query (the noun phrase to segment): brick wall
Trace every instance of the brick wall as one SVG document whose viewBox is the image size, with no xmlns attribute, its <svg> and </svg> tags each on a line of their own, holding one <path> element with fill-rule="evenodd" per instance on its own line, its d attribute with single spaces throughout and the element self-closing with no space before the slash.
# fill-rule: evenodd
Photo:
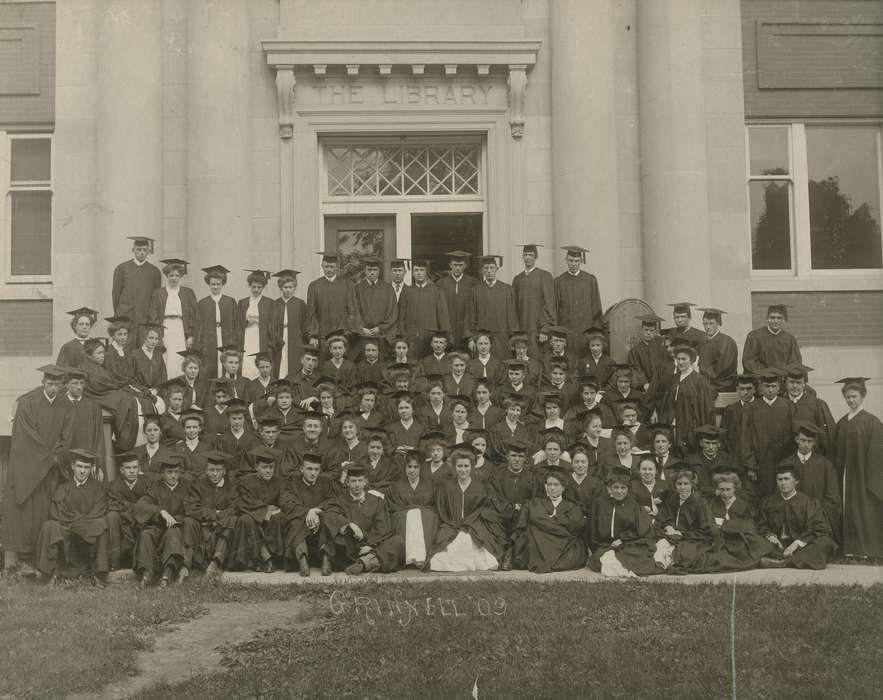
<svg viewBox="0 0 883 700">
<path fill-rule="evenodd" d="M 863 0 L 741 0 L 745 109 L 746 118 L 876 117 L 883 116 L 883 45 L 880 40 L 880 31 L 883 24 L 883 3 Z"/>
<path fill-rule="evenodd" d="M 781 303 L 790 306 L 787 329 L 795 336 L 801 346 L 883 346 L 883 291 L 858 291 L 854 292 L 757 292 L 752 294 L 752 318 L 754 328 L 765 325 L 768 305 Z"/>
<path fill-rule="evenodd" d="M 52 300 L 1 300 L 0 305 L 0 356 L 8 357 L 12 356 L 19 357 L 45 356 L 52 353 Z"/>
<path fill-rule="evenodd" d="M 8 4 L 0 3 L 0 128 L 14 129 L 36 125 L 51 125 L 54 120 L 55 67 L 55 3 L 20 3 Z"/>
</svg>

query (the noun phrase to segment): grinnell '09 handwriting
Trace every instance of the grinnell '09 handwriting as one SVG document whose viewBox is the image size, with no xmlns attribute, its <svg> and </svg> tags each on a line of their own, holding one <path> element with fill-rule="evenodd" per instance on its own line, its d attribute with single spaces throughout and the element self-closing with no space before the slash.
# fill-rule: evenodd
<svg viewBox="0 0 883 700">
<path fill-rule="evenodd" d="M 335 616 L 350 615 L 360 619 L 373 626 L 380 620 L 392 621 L 403 627 L 408 625 L 420 616 L 436 618 L 455 618 L 501 616 L 506 615 L 508 607 L 506 600 L 499 596 L 488 598 L 469 596 L 461 598 L 447 598 L 431 597 L 408 599 L 403 598 L 401 591 L 396 590 L 391 597 L 360 596 L 348 591 L 334 590 L 329 597 L 330 610 Z"/>
</svg>

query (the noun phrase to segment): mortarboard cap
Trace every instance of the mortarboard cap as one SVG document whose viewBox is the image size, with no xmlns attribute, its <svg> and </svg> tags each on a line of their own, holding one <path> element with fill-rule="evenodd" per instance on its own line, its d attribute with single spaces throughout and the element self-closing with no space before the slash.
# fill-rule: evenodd
<svg viewBox="0 0 883 700">
<path fill-rule="evenodd" d="M 651 439 L 656 437 L 659 434 L 663 434 L 671 440 L 673 429 L 670 424 L 658 422 L 648 426 L 651 432 Z"/>
<path fill-rule="evenodd" d="M 81 448 L 73 448 L 68 450 L 68 453 L 71 457 L 71 461 L 82 461 L 90 465 L 94 464 L 97 459 L 97 455 L 93 452 L 89 450 Z"/>
<path fill-rule="evenodd" d="M 177 469 L 181 467 L 182 463 L 182 456 L 175 454 L 169 454 L 161 460 L 161 468 L 164 472 L 164 470 L 173 469 Z"/>
<path fill-rule="evenodd" d="M 37 368 L 37 371 L 42 372 L 44 376 L 56 379 L 61 379 L 67 374 L 66 369 L 53 364 L 48 364 Z"/>
<path fill-rule="evenodd" d="M 83 316 L 89 317 L 94 325 L 98 317 L 99 311 L 84 306 L 77 309 L 70 311 L 66 312 L 67 314 L 72 316 L 76 318 Z"/>
<path fill-rule="evenodd" d="M 847 377 L 836 380 L 836 383 L 844 384 L 844 389 L 851 387 L 857 387 L 866 390 L 866 382 L 871 379 L 868 377 Z"/>
<path fill-rule="evenodd" d="M 438 431 L 430 431 L 421 436 L 420 441 L 427 445 L 435 443 L 447 445 L 448 437 L 444 432 Z"/>
<path fill-rule="evenodd" d="M 709 424 L 703 424 L 694 429 L 694 434 L 701 439 L 720 440 L 724 431 L 716 426 Z"/>
<path fill-rule="evenodd" d="M 788 310 L 790 306 L 783 304 L 773 304 L 768 306 L 767 312 L 767 316 L 774 313 L 781 314 L 786 321 L 788 320 Z"/>
<path fill-rule="evenodd" d="M 745 475 L 745 471 L 740 465 L 720 464 L 711 469 L 711 475 L 720 477 L 721 476 L 734 474 L 741 479 L 743 479 Z"/>
<path fill-rule="evenodd" d="M 205 267 L 201 269 L 206 275 L 210 276 L 214 275 L 225 276 L 231 271 L 221 265 L 214 265 L 212 266 Z"/>
<path fill-rule="evenodd" d="M 621 483 L 630 484 L 632 479 L 631 468 L 621 464 L 616 464 L 611 467 L 606 480 L 607 484 L 614 483 Z"/>
<path fill-rule="evenodd" d="M 550 477 L 559 481 L 559 483 L 563 486 L 567 484 L 570 477 L 571 472 L 559 466 L 546 467 L 543 479 L 545 483 Z"/>
<path fill-rule="evenodd" d="M 178 258 L 167 258 L 159 261 L 170 268 L 179 268 L 182 270 L 182 274 L 187 274 L 189 264 L 188 261 Z"/>
<path fill-rule="evenodd" d="M 687 314 L 688 316 L 692 316 L 692 307 L 696 305 L 692 302 L 687 302 L 683 301 L 681 302 L 676 302 L 667 304 L 668 306 L 673 307 L 673 314 Z"/>
<path fill-rule="evenodd" d="M 517 244 L 516 247 L 520 247 L 523 249 L 523 253 L 529 253 L 538 254 L 538 248 L 545 247 L 541 244 L 529 243 L 525 243 L 521 244 Z"/>
<path fill-rule="evenodd" d="M 149 247 L 151 254 L 154 249 L 155 239 L 151 237 L 145 236 L 127 236 L 126 239 L 133 241 L 133 245 L 137 246 L 141 246 L 145 245 Z"/>
<path fill-rule="evenodd" d="M 67 367 L 62 367 L 68 379 L 86 379 L 86 372 L 79 368 Z"/>
<path fill-rule="evenodd" d="M 492 263 L 498 267 L 502 267 L 503 261 L 503 256 L 498 255 L 489 254 L 487 255 L 476 256 L 476 260 L 479 265 L 491 264 Z"/>
<path fill-rule="evenodd" d="M 775 474 L 777 475 L 788 472 L 793 474 L 795 479 L 800 480 L 800 467 L 796 460 L 793 461 L 789 460 L 788 461 L 781 463 L 774 467 Z"/>
<path fill-rule="evenodd" d="M 313 452 L 307 451 L 302 456 L 302 461 L 306 463 L 307 462 L 314 464 L 321 465 L 323 460 L 320 454 Z"/>
<path fill-rule="evenodd" d="M 527 365 L 525 361 L 512 358 L 504 361 L 504 363 L 508 370 L 517 370 L 526 371 Z"/>
<path fill-rule="evenodd" d="M 590 339 L 594 337 L 605 338 L 605 333 L 603 329 L 594 326 L 584 330 L 583 333 Z"/>
<path fill-rule="evenodd" d="M 528 449 L 527 443 L 519 439 L 511 439 L 504 442 L 507 453 L 526 454 Z"/>
<path fill-rule="evenodd" d="M 139 459 L 138 455 L 133 452 L 129 451 L 117 453 L 114 456 L 114 460 L 116 464 L 121 466 L 125 464 L 134 462 L 139 464 Z"/>
<path fill-rule="evenodd" d="M 459 404 L 465 406 L 469 410 L 472 406 L 472 402 L 471 398 L 467 395 L 461 394 L 455 395 L 448 395 L 447 398 L 451 406 Z"/>
<path fill-rule="evenodd" d="M 676 334 L 678 330 L 676 327 L 667 327 L 663 328 L 659 328 L 658 332 L 660 337 L 672 339 Z"/>
<path fill-rule="evenodd" d="M 182 416 L 182 422 L 187 419 L 194 418 L 204 422 L 205 418 L 205 413 L 202 409 L 195 407 L 191 407 L 183 411 Z"/>
<path fill-rule="evenodd" d="M 322 263 L 327 262 L 334 263 L 338 262 L 339 258 L 339 253 L 335 250 L 328 250 L 326 251 L 317 251 L 316 255 L 317 254 L 322 256 Z"/>
<path fill-rule="evenodd" d="M 648 326 L 659 327 L 657 326 L 665 320 L 654 313 L 649 313 L 636 316 L 635 318 L 641 321 L 642 326 Z"/>
<path fill-rule="evenodd" d="M 230 385 L 230 381 L 225 378 L 212 378 L 209 382 L 210 385 L 215 391 L 220 390 L 228 390 Z"/>
<path fill-rule="evenodd" d="M 411 258 L 411 267 L 420 267 L 429 269 L 431 267 L 431 263 L 429 259 L 424 257 L 417 258 Z"/>
<path fill-rule="evenodd" d="M 397 257 L 390 260 L 390 268 L 403 268 L 407 269 L 410 263 L 410 259 L 401 257 Z"/>
<path fill-rule="evenodd" d="M 347 332 L 346 329 L 340 328 L 333 330 L 329 332 L 324 336 L 324 340 L 329 343 L 335 340 L 342 340 L 346 341 Z"/>
<path fill-rule="evenodd" d="M 566 328 L 562 326 L 558 325 L 549 326 L 545 329 L 548 335 L 554 337 L 566 339 L 569 335 L 570 331 Z"/>
<path fill-rule="evenodd" d="M 811 421 L 807 420 L 799 420 L 794 422 L 793 427 L 795 434 L 799 433 L 809 437 L 815 438 L 817 436 L 822 432 L 821 428 Z"/>
<path fill-rule="evenodd" d="M 264 445 L 260 445 L 250 450 L 248 454 L 257 463 L 262 463 L 266 464 L 273 463 L 277 460 L 279 453 L 278 451 Z"/>
<path fill-rule="evenodd" d="M 775 367 L 766 367 L 758 370 L 756 374 L 760 381 L 766 383 L 779 382 L 784 374 L 783 370 Z"/>
<path fill-rule="evenodd" d="M 253 357 L 255 364 L 262 361 L 266 361 L 272 363 L 271 353 L 264 351 L 260 351 L 255 353 L 250 354 L 249 357 Z"/>
<path fill-rule="evenodd" d="M 722 316 L 728 312 L 716 308 L 710 307 L 703 307 L 698 309 L 703 312 L 703 319 L 715 319 L 718 323 L 722 323 Z"/>
<path fill-rule="evenodd" d="M 743 373 L 736 376 L 737 384 L 756 384 L 757 378 L 754 374 L 750 373 Z"/>
<path fill-rule="evenodd" d="M 238 345 L 234 344 L 229 344 L 218 347 L 217 350 L 220 353 L 232 353 L 241 354 L 244 352 Z"/>
<path fill-rule="evenodd" d="M 445 255 L 453 260 L 457 260 L 462 261 L 472 256 L 472 254 L 466 251 L 458 250 L 447 252 Z"/>
<path fill-rule="evenodd" d="M 202 360 L 203 356 L 201 352 L 197 349 L 193 348 L 189 348 L 184 350 L 178 351 L 176 354 L 186 359 L 193 358 L 200 360 Z"/>
<path fill-rule="evenodd" d="M 230 456 L 219 450 L 210 450 L 205 454 L 206 462 L 209 464 L 226 466 L 228 460 Z"/>
<path fill-rule="evenodd" d="M 262 427 L 281 427 L 281 418 L 277 416 L 267 415 L 268 416 L 263 416 L 257 419 L 257 423 Z"/>
<path fill-rule="evenodd" d="M 696 467 L 693 465 L 685 461 L 674 461 L 668 468 L 675 473 L 685 471 L 695 476 L 696 472 Z"/>
<path fill-rule="evenodd" d="M 562 246 L 561 249 L 566 251 L 567 255 L 576 256 L 580 257 L 581 261 L 585 263 L 586 254 L 590 251 L 580 246 L 572 245 Z"/>
<path fill-rule="evenodd" d="M 413 401 L 413 396 L 411 391 L 403 390 L 395 391 L 390 394 L 390 396 L 393 400 L 397 402 L 403 399 L 408 399 L 409 401 Z"/>
<path fill-rule="evenodd" d="M 582 375 L 577 378 L 577 386 L 581 389 L 586 386 L 593 388 L 597 391 L 599 389 L 600 383 L 594 375 Z"/>
<path fill-rule="evenodd" d="M 186 381 L 181 377 L 175 377 L 160 384 L 158 388 L 167 391 L 173 388 L 177 388 L 186 389 L 187 387 Z"/>
<path fill-rule="evenodd" d="M 242 270 L 248 273 L 247 279 L 254 278 L 258 278 L 262 280 L 264 285 L 269 281 L 271 274 L 269 271 L 260 269 L 244 269 Z"/>
<path fill-rule="evenodd" d="M 304 420 L 324 420 L 325 415 L 318 411 L 313 410 L 309 410 L 304 412 L 303 417 Z"/>
<path fill-rule="evenodd" d="M 280 280 L 289 279 L 296 279 L 298 274 L 300 274 L 300 271 L 294 269 L 286 268 L 272 274 L 273 278 L 274 277 L 280 278 Z"/>
<path fill-rule="evenodd" d="M 485 428 L 471 427 L 466 431 L 467 439 L 471 440 L 477 437 L 486 437 L 489 431 Z"/>
<path fill-rule="evenodd" d="M 807 379 L 808 373 L 814 370 L 814 368 L 808 366 L 800 363 L 789 364 L 784 368 L 785 376 L 792 379 Z"/>
<path fill-rule="evenodd" d="M 226 411 L 228 414 L 243 413 L 247 413 L 247 406 L 246 402 L 238 398 L 231 398 L 225 403 L 226 407 Z"/>
<path fill-rule="evenodd" d="M 346 469 L 347 474 L 347 478 L 354 477 L 364 477 L 367 475 L 367 471 L 364 466 L 358 464 L 350 466 Z"/>
</svg>

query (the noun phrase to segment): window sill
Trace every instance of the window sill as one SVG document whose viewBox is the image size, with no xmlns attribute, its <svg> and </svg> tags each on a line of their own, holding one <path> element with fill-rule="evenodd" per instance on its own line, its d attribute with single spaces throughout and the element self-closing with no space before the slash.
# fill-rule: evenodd
<svg viewBox="0 0 883 700">
<path fill-rule="evenodd" d="M 53 298 L 53 289 L 51 281 L 34 283 L 30 282 L 23 283 L 16 281 L 16 283 L 10 283 L 0 284 L 0 299 L 5 300 L 27 300 L 31 299 L 44 300 L 48 300 Z"/>
<path fill-rule="evenodd" d="M 883 290 L 883 273 L 837 275 L 823 275 L 807 277 L 785 276 L 753 276 L 749 282 L 750 290 L 754 292 L 767 291 L 773 292 L 778 291 L 786 292 L 793 291 L 872 291 Z"/>
</svg>

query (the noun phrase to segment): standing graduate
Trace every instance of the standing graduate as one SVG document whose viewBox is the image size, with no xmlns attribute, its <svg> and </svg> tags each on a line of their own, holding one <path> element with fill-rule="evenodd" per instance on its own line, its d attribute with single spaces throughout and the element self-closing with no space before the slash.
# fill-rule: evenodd
<svg viewBox="0 0 883 700">
<path fill-rule="evenodd" d="M 159 348 L 162 327 L 157 324 L 142 324 L 140 331 L 142 342 L 141 346 L 136 348 L 132 351 L 131 358 L 133 369 L 133 380 L 136 385 L 151 389 L 154 396 L 158 395 L 159 387 L 169 379 L 163 355 Z"/>
<path fill-rule="evenodd" d="M 808 386 L 808 373 L 814 369 L 800 363 L 784 367 L 786 396 L 790 405 L 792 422 L 809 422 L 819 428 L 815 449 L 822 454 L 830 457 L 833 453 L 833 441 L 836 425 L 827 403 L 816 395 L 815 391 Z"/>
<path fill-rule="evenodd" d="M 164 358 L 168 372 L 172 377 L 179 376 L 177 369 L 177 355 L 192 346 L 196 327 L 197 301 L 192 289 L 181 285 L 181 279 L 187 272 L 188 262 L 178 259 L 167 259 L 162 261 L 165 265 L 163 272 L 166 277 L 166 286 L 154 289 L 150 297 L 146 322 L 163 326 Z M 145 323 L 140 320 L 136 323 Z"/>
<path fill-rule="evenodd" d="M 692 307 L 696 305 L 691 302 L 678 302 L 669 304 L 673 309 L 674 334 L 678 337 L 685 338 L 692 346 L 698 350 L 706 340 L 706 335 L 704 332 L 692 327 Z"/>
<path fill-rule="evenodd" d="M 768 307 L 767 316 L 767 325 L 749 332 L 746 338 L 742 355 L 742 361 L 744 369 L 747 373 L 759 374 L 768 368 L 773 367 L 781 368 L 789 365 L 803 363 L 800 349 L 796 339 L 783 328 L 788 319 L 787 312 L 788 306 L 781 304 L 775 304 Z"/>
<path fill-rule="evenodd" d="M 321 264 L 323 275 L 309 283 L 307 295 L 307 331 L 310 343 L 315 347 L 319 347 L 319 341 L 333 331 L 343 328 L 348 328 L 352 313 L 352 290 L 350 281 L 340 274 L 338 253 L 331 251 L 317 253 L 322 255 Z"/>
<path fill-rule="evenodd" d="M 236 301 L 230 296 L 223 293 L 223 288 L 227 281 L 228 269 L 220 265 L 213 265 L 202 269 L 205 274 L 204 281 L 209 289 L 209 295 L 199 300 L 197 307 L 197 315 L 194 344 L 203 354 L 207 361 L 205 369 L 205 378 L 216 378 L 222 370 L 218 349 L 226 346 L 240 343 Z"/>
<path fill-rule="evenodd" d="M 98 312 L 87 307 L 83 307 L 67 312 L 71 317 L 70 325 L 75 334 L 74 338 L 62 345 L 59 352 L 56 366 L 78 368 L 85 355 L 83 345 L 89 337 L 92 329 L 98 317 Z"/>
<path fill-rule="evenodd" d="M 139 460 L 133 452 L 115 454 L 115 459 L 118 469 L 118 477 L 107 486 L 108 511 L 106 516 L 108 539 L 109 563 L 111 571 L 121 568 L 128 568 L 132 566 L 135 546 L 139 529 L 134 513 L 134 507 L 153 482 L 148 476 L 140 474 Z"/>
<path fill-rule="evenodd" d="M 352 322 L 350 330 L 362 337 L 382 342 L 392 336 L 398 319 L 398 307 L 394 292 L 390 284 L 380 279 L 382 261 L 376 257 L 363 258 L 364 278 L 352 287 Z M 361 354 L 361 343 L 353 341 L 353 358 Z"/>
<path fill-rule="evenodd" d="M 847 555 L 862 557 L 883 557 L 883 426 L 877 417 L 863 409 L 862 404 L 867 394 L 866 377 L 848 377 L 837 381 L 843 384 L 842 393 L 849 412 L 838 421 L 835 436 L 835 463 L 843 477 L 843 530 L 842 551 Z"/>
<path fill-rule="evenodd" d="M 633 370 L 635 382 L 640 386 L 641 390 L 646 393 L 654 376 L 663 365 L 670 365 L 670 359 L 658 334 L 659 326 L 663 319 L 655 314 L 647 314 L 637 317 L 641 322 L 640 341 L 629 350 L 627 363 Z M 656 406 L 647 406 L 652 410 Z M 586 369 L 581 367 L 580 372 Z"/>
<path fill-rule="evenodd" d="M 420 360 L 431 352 L 430 343 L 433 330 L 441 330 L 449 337 L 453 334 L 453 326 L 444 292 L 428 279 L 429 261 L 424 259 L 416 259 L 412 261 L 413 284 L 399 300 L 399 332 L 407 337 L 413 356 Z"/>
<path fill-rule="evenodd" d="M 709 385 L 706 379 L 693 369 L 693 364 L 698 356 L 694 346 L 681 343 L 672 348 L 678 373 L 668 391 L 665 401 L 665 414 L 670 417 L 674 430 L 676 450 L 683 456 L 691 451 L 694 432 L 697 427 L 714 421 L 714 399 Z"/>
<path fill-rule="evenodd" d="M 390 283 L 395 295 L 397 306 L 399 310 L 399 319 L 401 312 L 401 303 L 402 297 L 409 287 L 404 282 L 407 267 L 410 261 L 402 258 L 397 258 L 390 261 Z"/>
<path fill-rule="evenodd" d="M 597 280 L 595 276 L 580 269 L 589 251 L 579 246 L 564 246 L 567 270 L 555 279 L 555 293 L 559 325 L 567 327 L 575 344 L 571 349 L 576 358 L 586 354 L 587 341 L 582 332 L 591 327 L 603 327 L 603 309 Z"/>
<path fill-rule="evenodd" d="M 698 360 L 700 373 L 705 376 L 715 393 L 735 391 L 738 368 L 738 349 L 735 341 L 729 336 L 721 332 L 722 317 L 726 312 L 713 308 L 702 308 L 703 316 L 702 321 L 705 332 L 705 339 L 698 349 Z"/>
<path fill-rule="evenodd" d="M 65 372 L 56 366 L 49 365 L 39 368 L 43 375 L 41 385 L 18 398 L 12 428 L 8 467 L 3 502 L 2 532 L 5 554 L 4 569 L 17 567 L 20 555 L 33 557 L 41 526 L 48 518 L 52 496 L 61 477 L 58 464 L 62 454 L 70 445 L 73 424 L 69 404 L 62 400 Z"/>
<path fill-rule="evenodd" d="M 449 274 L 442 277 L 436 284 L 444 293 L 448 310 L 451 318 L 454 345 L 458 345 L 463 342 L 470 333 L 470 329 L 468 325 L 469 312 L 473 291 L 480 282 L 472 276 L 464 273 L 470 254 L 464 251 L 453 251 L 446 254 L 449 258 Z"/>
<path fill-rule="evenodd" d="M 274 365 L 277 369 L 276 376 L 283 379 L 299 369 L 303 345 L 307 339 L 307 306 L 303 300 L 295 296 L 299 271 L 292 269 L 284 269 L 272 275 L 277 278 L 277 285 L 280 291 L 280 297 L 272 302 L 273 310 L 271 320 L 270 343 Z M 259 359 L 255 356 L 256 365 Z"/>
<path fill-rule="evenodd" d="M 273 309 L 273 302 L 262 294 L 270 277 L 270 272 L 259 270 L 245 270 L 249 273 L 246 279 L 251 294 L 237 302 L 236 325 L 239 335 L 237 347 L 242 349 L 245 356 L 242 365 L 241 374 L 248 380 L 255 379 L 259 374 L 252 358 L 255 353 L 268 351 L 270 343 Z"/>
<path fill-rule="evenodd" d="M 95 454 L 95 465 L 100 473 L 99 480 L 103 480 L 107 474 L 104 456 L 105 444 L 103 426 L 103 415 L 101 407 L 90 399 L 84 396 L 86 384 L 86 373 L 79 369 L 70 369 L 67 375 L 67 389 L 61 400 L 69 402 L 72 421 L 70 447 L 86 450 Z"/>
<path fill-rule="evenodd" d="M 557 323 L 557 310 L 554 279 L 549 272 L 536 266 L 540 244 L 521 244 L 524 269 L 513 278 L 512 284 L 518 321 L 517 327 L 527 333 L 534 344 L 532 350 L 535 355 L 538 351 L 537 344 L 545 343 L 547 339 L 544 329 Z"/>
<path fill-rule="evenodd" d="M 105 485 L 94 478 L 95 454 L 87 450 L 74 449 L 69 451 L 72 457 L 70 477 L 58 485 L 53 496 L 48 519 L 42 524 L 37 547 L 37 569 L 44 575 L 54 578 L 59 575 L 89 575 L 95 577 L 95 584 L 103 588 L 108 569 L 107 525 L 105 518 L 107 511 L 107 498 Z"/>
<path fill-rule="evenodd" d="M 230 542 L 238 514 L 238 493 L 236 484 L 226 476 L 228 454 L 213 450 L 207 456 L 206 470 L 190 486 L 185 501 L 184 536 L 185 544 L 192 549 L 193 564 L 199 568 L 205 569 L 208 576 L 219 575 L 226 566 Z"/>
<path fill-rule="evenodd" d="M 756 399 L 757 386 L 755 376 L 748 374 L 739 374 L 736 379 L 736 391 L 738 400 L 730 404 L 725 408 L 720 427 L 724 433 L 725 448 L 740 466 L 748 463 L 742 450 L 745 443 L 743 437 L 747 427 L 750 406 Z"/>
<path fill-rule="evenodd" d="M 136 333 L 139 326 L 151 320 L 149 310 L 152 293 L 161 286 L 160 270 L 146 259 L 153 251 L 154 239 L 146 236 L 127 237 L 133 241 L 133 258 L 118 265 L 113 272 L 112 294 L 113 310 L 115 316 L 126 316 L 131 319 Z M 133 336 L 132 341 L 136 346 L 139 339 Z"/>
<path fill-rule="evenodd" d="M 748 405 L 747 424 L 743 432 L 740 459 L 748 469 L 749 479 L 756 480 L 756 492 L 760 497 L 772 495 L 776 492 L 775 467 L 789 454 L 792 444 L 792 426 L 790 406 L 786 398 L 779 395 L 781 371 L 772 367 L 761 371 L 760 381 L 761 397 Z"/>
</svg>

